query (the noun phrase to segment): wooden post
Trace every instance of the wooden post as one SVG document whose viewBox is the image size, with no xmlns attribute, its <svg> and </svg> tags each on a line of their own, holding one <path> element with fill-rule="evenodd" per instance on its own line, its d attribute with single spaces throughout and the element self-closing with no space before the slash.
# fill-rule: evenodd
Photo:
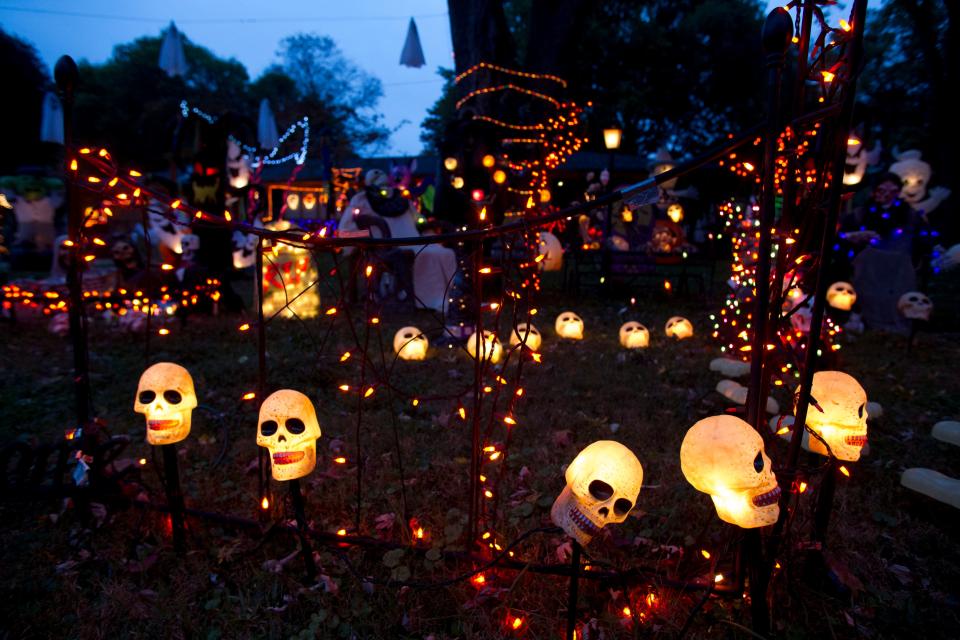
<svg viewBox="0 0 960 640">
<path fill-rule="evenodd" d="M 305 514 L 304 502 L 299 479 L 293 479 L 288 482 L 291 501 L 294 509 L 295 517 L 298 529 L 301 548 L 301 555 L 304 562 L 307 582 L 311 584 L 315 582 L 317 573 L 317 569 L 313 556 L 312 548 L 307 534 L 308 530 L 307 520 Z"/>
</svg>

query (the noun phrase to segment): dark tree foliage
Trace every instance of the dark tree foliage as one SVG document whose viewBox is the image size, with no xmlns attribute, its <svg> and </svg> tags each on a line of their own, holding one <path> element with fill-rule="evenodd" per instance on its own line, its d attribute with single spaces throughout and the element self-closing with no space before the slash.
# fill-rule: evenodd
<svg viewBox="0 0 960 640">
<path fill-rule="evenodd" d="M 0 144 L 0 174 L 10 173 L 19 166 L 44 162 L 49 154 L 39 144 L 42 104 L 45 91 L 52 86 L 49 73 L 32 45 L 0 29 L 0 67 L 3 71 L 3 84 L 4 90 L 3 111 L 6 124 Z"/>
<path fill-rule="evenodd" d="M 437 73 L 445 80 L 440 99 L 428 110 L 428 115 L 421 125 L 421 139 L 427 152 L 434 152 L 441 147 L 443 128 L 452 120 L 455 114 L 456 95 L 453 82 L 455 75 L 453 69 L 438 68 Z"/>
</svg>

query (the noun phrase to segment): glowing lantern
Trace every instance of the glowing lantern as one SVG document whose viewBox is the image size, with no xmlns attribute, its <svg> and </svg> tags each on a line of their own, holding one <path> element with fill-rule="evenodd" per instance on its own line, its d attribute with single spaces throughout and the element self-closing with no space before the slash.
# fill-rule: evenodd
<svg viewBox="0 0 960 640">
<path fill-rule="evenodd" d="M 543 189 L 539 191 L 539 199 L 541 203 L 549 203 L 552 198 L 551 192 L 547 189 Z"/>
<path fill-rule="evenodd" d="M 471 192 L 471 196 L 473 200 L 478 202 L 484 200 L 485 194 L 482 189 L 475 189 Z"/>
<path fill-rule="evenodd" d="M 275 392 L 264 400 L 259 413 L 259 424 L 256 441 L 257 445 L 268 449 L 271 456 L 272 477 L 276 480 L 282 481 L 300 478 L 312 472 L 316 464 L 316 440 L 322 435 L 313 404 L 307 396 L 295 390 L 284 389 Z"/>
<path fill-rule="evenodd" d="M 898 300 L 897 307 L 900 313 L 907 319 L 928 321 L 933 309 L 932 301 L 924 293 L 914 291 L 903 294 Z"/>
<path fill-rule="evenodd" d="M 769 459 L 765 453 L 762 438 L 746 421 L 731 415 L 719 415 L 702 419 L 687 431 L 681 446 L 680 457 L 682 474 L 695 489 L 710 495 L 721 520 L 745 528 L 755 528 L 773 524 L 778 519 L 780 490 Z"/>
<path fill-rule="evenodd" d="M 395 335 L 393 343 L 394 349 L 400 358 L 404 360 L 425 360 L 429 343 L 427 339 L 419 329 L 415 327 L 409 326 L 399 329 Z"/>
<path fill-rule="evenodd" d="M 643 479 L 643 470 L 641 464 L 631 450 L 616 441 L 605 440 L 592 443 L 581 451 L 566 469 L 565 475 L 566 485 L 553 504 L 551 511 L 551 520 L 582 545 L 587 545 L 607 524 L 623 522 L 638 499 Z"/>
<path fill-rule="evenodd" d="M 139 381 L 134 407 L 135 412 L 145 414 L 146 422 L 146 441 L 152 445 L 163 445 L 175 443 L 183 440 L 190 434 L 192 410 L 197 407 L 197 399 L 192 378 L 188 371 L 182 366 L 172 363 L 163 362 L 150 366 L 142 375 Z"/>
<path fill-rule="evenodd" d="M 495 164 L 495 159 L 493 155 L 487 154 L 482 157 L 482 165 L 486 168 L 492 168 Z"/>
<path fill-rule="evenodd" d="M 500 360 L 502 353 L 502 347 L 496 335 L 489 331 L 483 330 L 482 347 L 480 337 L 476 332 L 467 340 L 467 349 L 470 356 L 476 359 L 479 351 L 481 359 L 488 360 L 495 365 Z"/>
<path fill-rule="evenodd" d="M 294 211 L 298 210 L 300 203 L 300 197 L 298 193 L 294 192 L 289 192 L 286 197 L 286 205 L 289 210 Z"/>
<path fill-rule="evenodd" d="M 867 397 L 863 387 L 851 376 L 841 371 L 819 371 L 814 374 L 811 392 L 811 400 L 806 419 L 807 426 L 825 441 L 836 458 L 845 461 L 859 461 L 862 449 L 867 442 Z M 803 445 L 805 449 L 824 456 L 828 455 L 826 446 L 819 439 L 804 432 Z"/>
<path fill-rule="evenodd" d="M 444 167 L 449 171 L 454 171 L 458 166 L 458 160 L 453 157 L 448 157 L 444 159 Z"/>
<path fill-rule="evenodd" d="M 574 313 L 569 311 L 566 311 L 558 315 L 555 324 L 555 329 L 557 334 L 562 338 L 577 340 L 583 340 L 584 325 L 582 319 Z"/>
<path fill-rule="evenodd" d="M 608 150 L 614 150 L 619 148 L 621 142 L 622 130 L 617 128 L 603 129 L 604 142 L 605 146 Z"/>
<path fill-rule="evenodd" d="M 667 209 L 667 215 L 674 223 L 679 224 L 683 220 L 684 216 L 684 211 L 682 206 L 678 203 L 672 203 Z"/>
<path fill-rule="evenodd" d="M 694 332 L 693 327 L 690 321 L 683 317 L 675 316 L 669 319 L 665 325 L 665 334 L 669 337 L 674 337 L 682 340 L 693 336 Z"/>
<path fill-rule="evenodd" d="M 545 257 L 539 263 L 543 271 L 547 272 L 558 271 L 562 270 L 563 260 L 563 248 L 561 243 L 555 235 L 547 231 L 541 231 L 538 237 L 538 254 Z"/>
<path fill-rule="evenodd" d="M 827 291 L 826 298 L 829 305 L 837 309 L 845 311 L 849 311 L 855 303 L 857 298 L 856 291 L 850 283 L 841 281 L 832 284 Z"/>
<path fill-rule="evenodd" d="M 493 174 L 493 179 L 496 184 L 502 184 L 506 181 L 507 177 L 506 173 L 502 169 L 497 169 Z"/>
<path fill-rule="evenodd" d="M 451 181 L 452 186 L 456 189 L 461 189 L 464 185 L 464 179 L 459 176 L 454 176 Z"/>
<path fill-rule="evenodd" d="M 533 324 L 523 323 L 518 323 L 515 329 L 511 332 L 510 341 L 510 346 L 516 346 L 522 343 L 528 348 L 534 351 L 538 351 L 541 345 L 542 337 L 539 331 Z"/>
<path fill-rule="evenodd" d="M 649 330 L 641 324 L 635 321 L 628 321 L 622 325 L 619 331 L 619 338 L 621 346 L 627 349 L 645 348 L 649 346 Z"/>
</svg>

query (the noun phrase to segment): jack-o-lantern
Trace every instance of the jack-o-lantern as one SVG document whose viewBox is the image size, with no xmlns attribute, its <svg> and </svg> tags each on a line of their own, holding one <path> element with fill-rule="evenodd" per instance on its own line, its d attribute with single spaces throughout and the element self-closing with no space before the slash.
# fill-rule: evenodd
<svg viewBox="0 0 960 640">
<path fill-rule="evenodd" d="M 811 390 L 811 399 L 806 418 L 807 427 L 823 439 L 837 459 L 847 461 L 859 461 L 862 449 L 867 442 L 867 396 L 861 385 L 851 375 L 838 371 L 819 371 L 814 374 Z M 805 433 L 803 439 L 804 448 L 819 455 L 828 455 L 826 446 L 818 438 Z"/>
<path fill-rule="evenodd" d="M 562 338 L 574 340 L 583 340 L 584 324 L 581 318 L 576 314 L 570 311 L 566 311 L 558 315 L 555 324 L 555 332 Z"/>
<path fill-rule="evenodd" d="M 396 332 L 393 342 L 394 349 L 400 359 L 407 360 L 425 360 L 429 344 L 428 340 L 420 330 L 415 327 L 409 326 L 402 328 Z"/>
<path fill-rule="evenodd" d="M 665 334 L 669 337 L 673 337 L 682 340 L 693 336 L 694 332 L 692 323 L 684 317 L 674 316 L 669 319 L 665 325 Z"/>
<path fill-rule="evenodd" d="M 928 321 L 933 310 L 933 304 L 929 297 L 920 292 L 912 291 L 904 294 L 898 299 L 897 307 L 900 313 L 906 318 L 912 320 L 917 320 Z"/>
<path fill-rule="evenodd" d="M 769 459 L 765 453 L 763 439 L 746 421 L 731 415 L 717 415 L 700 420 L 688 430 L 681 445 L 680 458 L 682 474 L 694 488 L 711 496 L 720 519 L 743 528 L 755 528 L 773 524 L 778 519 L 780 490 Z"/>
<path fill-rule="evenodd" d="M 643 325 L 635 321 L 628 321 L 621 326 L 619 330 L 619 338 L 621 346 L 627 349 L 635 349 L 648 347 L 650 337 L 649 330 Z"/>
<path fill-rule="evenodd" d="M 553 504 L 551 511 L 551 520 L 582 545 L 586 545 L 608 524 L 623 522 L 638 500 L 643 480 L 643 470 L 640 462 L 629 448 L 615 441 L 605 440 L 592 443 L 581 451 L 566 469 L 565 475 L 566 485 Z"/>
<path fill-rule="evenodd" d="M 826 298 L 829 305 L 839 310 L 846 311 L 850 311 L 857 299 L 857 295 L 853 286 L 847 282 L 840 281 L 832 284 L 827 291 Z"/>
<path fill-rule="evenodd" d="M 496 335 L 490 331 L 484 329 L 482 341 L 479 334 L 475 332 L 467 341 L 467 349 L 470 356 L 476 359 L 478 356 L 484 360 L 488 360 L 493 364 L 499 363 L 502 353 L 502 347 L 500 342 Z"/>
<path fill-rule="evenodd" d="M 146 441 L 152 445 L 163 445 L 175 443 L 184 440 L 189 435 L 191 427 L 192 410 L 197 407 L 197 399 L 192 378 L 188 371 L 180 365 L 165 362 L 152 365 L 142 375 L 139 381 L 134 407 L 135 412 L 145 414 L 146 422 Z"/>
<path fill-rule="evenodd" d="M 538 351 L 542 342 L 542 336 L 536 327 L 531 323 L 518 323 L 515 329 L 511 332 L 510 341 L 510 346 L 516 346 L 522 344 L 533 351 Z"/>
<path fill-rule="evenodd" d="M 272 478 L 279 481 L 292 480 L 306 476 L 314 470 L 316 463 L 316 440 L 321 437 L 321 431 L 313 404 L 305 394 L 294 390 L 284 389 L 275 392 L 266 398 L 260 408 L 256 441 L 257 445 L 268 449 L 271 457 Z"/>
</svg>

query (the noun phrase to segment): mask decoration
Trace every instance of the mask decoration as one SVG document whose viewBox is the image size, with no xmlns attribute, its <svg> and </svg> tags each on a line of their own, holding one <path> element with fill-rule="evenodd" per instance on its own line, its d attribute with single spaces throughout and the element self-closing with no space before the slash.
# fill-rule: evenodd
<svg viewBox="0 0 960 640">
<path fill-rule="evenodd" d="M 476 332 L 468 338 L 467 345 L 468 352 L 472 358 L 477 358 L 480 351 L 480 358 L 485 360 L 489 359 L 492 364 L 496 364 L 500 360 L 502 352 L 502 347 L 496 335 L 489 331 L 483 330 L 482 347 L 480 346 L 481 342 L 480 336 Z"/>
<path fill-rule="evenodd" d="M 302 203 L 304 210 L 311 211 L 315 209 L 318 200 L 316 194 L 312 192 L 306 192 L 302 198 Z"/>
<path fill-rule="evenodd" d="M 295 192 L 289 192 L 286 196 L 285 200 L 286 208 L 291 211 L 297 211 L 300 206 L 300 197 L 299 193 Z"/>
<path fill-rule="evenodd" d="M 321 437 L 321 431 L 313 404 L 307 396 L 295 390 L 284 389 L 275 392 L 266 398 L 260 408 L 256 441 L 257 445 L 268 449 L 271 457 L 272 478 L 279 481 L 292 480 L 306 476 L 314 470 L 316 463 L 316 440 Z"/>
<path fill-rule="evenodd" d="M 587 545 L 607 524 L 623 522 L 638 500 L 643 480 L 643 470 L 641 464 L 631 450 L 616 441 L 604 440 L 592 443 L 581 451 L 566 469 L 565 475 L 566 485 L 553 504 L 551 511 L 551 520 L 582 545 Z"/>
<path fill-rule="evenodd" d="M 906 318 L 912 320 L 917 320 L 928 321 L 933 310 L 933 304 L 929 297 L 920 292 L 913 291 L 904 294 L 898 299 L 897 307 L 900 313 Z"/>
<path fill-rule="evenodd" d="M 932 172 L 931 166 L 921 159 L 921 152 L 917 150 L 909 150 L 895 155 L 897 161 L 890 166 L 890 171 L 898 175 L 903 183 L 900 195 L 914 210 L 921 210 L 926 214 L 932 213 L 943 200 L 950 196 L 951 190 L 939 187 L 930 190 L 928 195 L 928 187 Z"/>
<path fill-rule="evenodd" d="M 233 265 L 235 269 L 244 269 L 254 266 L 256 262 L 256 252 L 258 241 L 258 236 L 254 234 L 245 234 L 240 231 L 234 231 L 232 237 L 232 243 L 233 247 L 232 258 Z"/>
<path fill-rule="evenodd" d="M 667 214 L 668 218 L 676 224 L 681 223 L 684 217 L 684 211 L 682 206 L 678 203 L 674 203 L 669 205 L 667 209 Z"/>
<path fill-rule="evenodd" d="M 192 378 L 188 371 L 180 365 L 165 362 L 153 365 L 144 372 L 139 381 L 134 407 L 135 412 L 145 414 L 146 422 L 146 441 L 152 445 L 163 445 L 175 443 L 183 440 L 190 434 L 192 410 L 197 407 L 197 399 Z"/>
<path fill-rule="evenodd" d="M 834 308 L 844 311 L 850 311 L 856 301 L 857 297 L 855 289 L 850 283 L 841 281 L 832 284 L 827 291 L 826 298 L 829 305 Z"/>
<path fill-rule="evenodd" d="M 547 231 L 539 232 L 538 249 L 539 254 L 546 257 L 540 262 L 541 269 L 546 272 L 559 271 L 562 269 L 563 261 L 563 248 L 561 243 L 555 235 Z"/>
<path fill-rule="evenodd" d="M 565 311 L 558 316 L 555 322 L 555 329 L 557 334 L 562 338 L 576 340 L 583 340 L 584 325 L 582 319 L 574 313 L 569 311 Z"/>
<path fill-rule="evenodd" d="M 694 333 L 692 324 L 685 317 L 675 316 L 669 319 L 665 326 L 665 334 L 669 337 L 674 337 L 681 340 L 692 337 Z"/>
<path fill-rule="evenodd" d="M 645 348 L 649 346 L 649 330 L 637 321 L 628 321 L 621 326 L 619 330 L 619 338 L 621 346 L 627 349 L 632 349 Z"/>
<path fill-rule="evenodd" d="M 711 496 L 720 519 L 743 528 L 758 528 L 776 523 L 779 513 L 778 501 L 781 493 L 769 459 L 765 453 L 762 438 L 746 421 L 731 415 L 717 415 L 700 420 L 688 430 L 681 445 L 680 457 L 682 474 L 694 488 Z"/>
<path fill-rule="evenodd" d="M 880 159 L 882 148 L 879 141 L 871 151 L 866 151 L 864 142 L 858 134 L 852 132 L 848 137 L 845 169 L 843 179 L 843 185 L 854 186 L 860 184 L 866 172 L 867 167 L 877 164 Z"/>
<path fill-rule="evenodd" d="M 867 442 L 867 396 L 860 384 L 850 375 L 837 371 L 819 371 L 814 374 L 811 392 L 811 403 L 807 412 L 807 426 L 825 441 L 836 458 L 845 461 L 859 461 L 862 449 Z M 826 456 L 828 450 L 819 439 L 804 432 L 803 447 L 812 452 Z"/>
<path fill-rule="evenodd" d="M 542 337 L 539 331 L 533 324 L 523 323 L 518 323 L 516 327 L 511 333 L 510 342 L 510 346 L 516 346 L 522 343 L 528 348 L 533 351 L 538 351 L 542 342 Z"/>
<path fill-rule="evenodd" d="M 429 344 L 428 340 L 418 328 L 410 326 L 399 329 L 395 335 L 393 342 L 394 349 L 400 359 L 407 360 L 425 360 Z"/>
</svg>

